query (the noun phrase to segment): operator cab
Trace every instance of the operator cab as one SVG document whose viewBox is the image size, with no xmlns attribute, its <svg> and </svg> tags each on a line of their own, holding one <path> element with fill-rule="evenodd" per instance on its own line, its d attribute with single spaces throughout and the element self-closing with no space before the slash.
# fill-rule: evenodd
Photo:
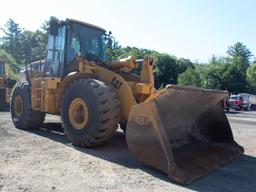
<svg viewBox="0 0 256 192">
<path fill-rule="evenodd" d="M 4 60 L 0 60 L 0 77 L 3 77 L 5 73 L 5 61 Z"/>
<path fill-rule="evenodd" d="M 50 31 L 48 39 L 47 53 L 46 60 L 45 75 L 53 77 L 63 77 L 69 73 L 68 69 L 77 54 L 88 61 L 93 61 L 97 63 L 101 63 L 105 61 L 104 46 L 105 30 L 97 26 L 71 19 L 67 19 L 66 21 L 52 21 L 50 24 Z"/>
</svg>

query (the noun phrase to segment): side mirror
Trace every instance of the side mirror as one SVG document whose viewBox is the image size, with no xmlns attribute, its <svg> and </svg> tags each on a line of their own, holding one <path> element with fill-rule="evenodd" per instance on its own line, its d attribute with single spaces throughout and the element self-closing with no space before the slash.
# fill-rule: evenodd
<svg viewBox="0 0 256 192">
<path fill-rule="evenodd" d="M 50 35 L 57 36 L 58 34 L 58 30 L 60 26 L 59 22 L 55 20 L 51 20 L 53 21 L 50 21 Z"/>
<path fill-rule="evenodd" d="M 107 41 L 107 46 L 109 49 L 113 49 L 113 45 L 112 47 L 113 42 L 111 38 L 109 37 Z"/>
<path fill-rule="evenodd" d="M 105 43 L 107 48 L 113 50 L 111 49 L 115 49 L 115 39 L 112 35 L 112 33 L 110 30 L 108 34 L 105 34 Z"/>
</svg>

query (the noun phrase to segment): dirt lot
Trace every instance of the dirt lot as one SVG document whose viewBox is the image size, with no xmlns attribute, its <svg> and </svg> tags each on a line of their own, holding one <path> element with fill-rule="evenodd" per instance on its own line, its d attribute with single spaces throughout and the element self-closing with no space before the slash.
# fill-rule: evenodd
<svg viewBox="0 0 256 192">
<path fill-rule="evenodd" d="M 248 112 L 232 113 L 228 114 L 235 140 L 245 148 L 245 155 L 221 169 L 187 186 L 181 186 L 171 181 L 163 174 L 143 164 L 136 161 L 129 152 L 126 145 L 124 136 L 121 132 L 117 132 L 112 141 L 101 147 L 90 149 L 83 149 L 72 146 L 64 136 L 58 117 L 52 116 L 48 116 L 45 124 L 40 129 L 31 131 L 24 131 L 15 129 L 12 123 L 8 112 L 0 112 L 0 191 L 107 191 L 186 191 L 190 190 L 199 191 L 256 191 L 256 112 Z"/>
</svg>

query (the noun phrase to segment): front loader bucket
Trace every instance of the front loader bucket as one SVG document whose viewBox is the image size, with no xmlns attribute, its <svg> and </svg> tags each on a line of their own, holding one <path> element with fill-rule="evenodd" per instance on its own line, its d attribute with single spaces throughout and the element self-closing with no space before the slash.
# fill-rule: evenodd
<svg viewBox="0 0 256 192">
<path fill-rule="evenodd" d="M 133 107 L 130 112 L 126 130 L 126 138 L 128 146 L 133 155 L 140 161 L 145 163 L 159 170 L 168 174 L 169 178 L 174 180 L 179 183 L 186 184 L 239 157 L 243 152 L 243 148 L 234 141 L 232 132 L 229 123 L 220 103 L 222 100 L 228 96 L 227 92 L 169 85 L 165 90 L 158 93 L 146 101 Z"/>
</svg>

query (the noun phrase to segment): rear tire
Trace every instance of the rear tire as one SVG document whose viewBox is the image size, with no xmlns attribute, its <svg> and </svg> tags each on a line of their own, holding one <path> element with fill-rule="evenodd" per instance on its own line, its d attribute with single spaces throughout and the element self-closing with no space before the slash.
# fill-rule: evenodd
<svg viewBox="0 0 256 192">
<path fill-rule="evenodd" d="M 6 96 L 6 88 L 0 88 L 0 111 L 6 110 L 7 109 Z"/>
<path fill-rule="evenodd" d="M 17 82 L 14 87 L 12 91 L 10 102 L 11 114 L 12 120 L 16 128 L 25 130 L 26 129 L 30 129 L 39 127 L 43 122 L 45 118 L 45 113 L 44 113 L 40 111 L 33 110 L 31 106 L 31 90 L 27 82 Z"/>
<path fill-rule="evenodd" d="M 120 103 L 115 93 L 112 88 L 106 85 L 102 82 L 94 79 L 78 79 L 73 82 L 67 89 L 63 97 L 61 109 L 61 115 L 63 127 L 68 139 L 75 145 L 82 147 L 89 147 L 98 146 L 108 141 L 114 134 L 117 128 L 117 123 L 119 122 L 120 110 Z"/>
</svg>

